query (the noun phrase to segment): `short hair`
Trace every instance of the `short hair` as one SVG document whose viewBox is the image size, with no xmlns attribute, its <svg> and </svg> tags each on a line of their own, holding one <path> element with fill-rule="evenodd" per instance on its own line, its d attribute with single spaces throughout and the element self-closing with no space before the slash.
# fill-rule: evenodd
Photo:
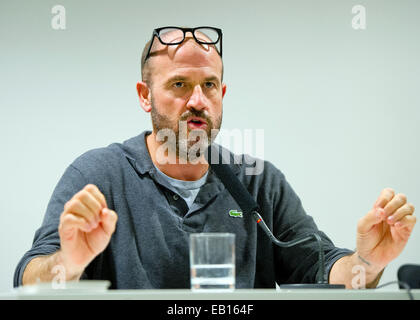
<svg viewBox="0 0 420 320">
<path fill-rule="evenodd" d="M 143 49 L 142 55 L 141 58 L 141 71 L 142 81 L 146 82 L 150 87 L 151 83 L 151 70 L 150 65 L 148 62 L 149 60 L 146 61 L 145 58 L 146 59 L 147 52 L 150 45 L 154 38 L 154 37 L 146 43 Z M 152 53 L 151 51 L 150 56 Z"/>
<path fill-rule="evenodd" d="M 152 69 L 149 62 L 150 58 L 151 57 L 155 54 L 152 51 L 152 47 L 150 50 L 149 57 L 146 61 L 147 52 L 149 47 L 154 39 L 154 37 L 146 43 L 143 49 L 141 59 L 141 73 L 142 81 L 146 82 L 150 88 L 152 85 L 152 78 L 151 80 Z M 220 56 L 222 64 L 222 68 L 221 81 L 223 81 L 224 70 L 224 66 L 222 57 Z M 216 47 L 216 51 L 218 51 L 217 49 Z"/>
</svg>

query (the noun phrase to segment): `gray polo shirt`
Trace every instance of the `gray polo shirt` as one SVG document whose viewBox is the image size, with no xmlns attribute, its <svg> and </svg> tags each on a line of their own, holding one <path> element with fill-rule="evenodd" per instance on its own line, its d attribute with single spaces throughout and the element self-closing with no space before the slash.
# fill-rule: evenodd
<svg viewBox="0 0 420 320">
<path fill-rule="evenodd" d="M 169 182 L 179 196 L 183 198 L 189 209 L 191 207 L 201 187 L 205 184 L 207 179 L 208 171 L 199 179 L 194 181 L 187 181 L 175 179 L 166 175 L 166 174 L 162 172 L 155 166 L 157 173 Z M 174 194 L 175 199 L 178 197 Z"/>
<path fill-rule="evenodd" d="M 60 247 L 58 229 L 59 219 L 65 203 L 87 184 L 95 184 L 105 196 L 109 207 L 117 212 L 119 217 L 115 231 L 107 248 L 90 263 L 83 275 L 83 279 L 102 279 L 111 281 L 111 288 L 124 289 L 151 288 L 190 288 L 189 257 L 189 234 L 196 232 L 230 232 L 236 234 L 236 288 L 274 288 L 276 283 L 290 283 L 315 282 L 317 270 L 317 243 L 308 242 L 287 249 L 274 246 L 250 216 L 237 217 L 229 215 L 230 210 L 242 211 L 220 181 L 210 169 L 206 178 L 206 182 L 200 189 L 191 207 L 177 194 L 177 190 L 164 178 L 157 171 L 151 160 L 145 141 L 147 131 L 122 143 L 115 143 L 103 148 L 91 150 L 80 156 L 67 168 L 52 194 L 41 226 L 36 232 L 31 249 L 24 254 L 17 266 L 14 277 L 14 286 L 21 285 L 23 270 L 33 257 L 55 253 Z M 233 164 L 233 153 L 230 167 L 261 207 L 261 214 L 274 234 L 283 242 L 318 230 L 312 218 L 306 214 L 298 197 L 285 179 L 284 175 L 269 162 L 265 160 L 263 172 L 259 175 L 245 175 L 246 164 Z M 337 248 L 325 234 L 319 231 L 324 243 L 327 273 L 336 260 L 345 255 L 352 254 L 350 250 Z"/>
</svg>

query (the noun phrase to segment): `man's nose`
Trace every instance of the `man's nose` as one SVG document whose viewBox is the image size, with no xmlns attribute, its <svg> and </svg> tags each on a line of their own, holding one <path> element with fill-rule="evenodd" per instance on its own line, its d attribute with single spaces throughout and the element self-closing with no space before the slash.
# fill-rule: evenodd
<svg viewBox="0 0 420 320">
<path fill-rule="evenodd" d="M 196 85 L 194 88 L 192 93 L 187 104 L 188 109 L 189 108 L 193 108 L 197 110 L 201 110 L 206 108 L 206 98 L 204 94 L 200 85 Z"/>
</svg>

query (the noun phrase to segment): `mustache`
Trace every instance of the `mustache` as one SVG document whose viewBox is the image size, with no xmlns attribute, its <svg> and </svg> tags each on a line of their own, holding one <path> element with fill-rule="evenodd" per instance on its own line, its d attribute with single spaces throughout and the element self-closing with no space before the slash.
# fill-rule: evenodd
<svg viewBox="0 0 420 320">
<path fill-rule="evenodd" d="M 189 118 L 187 117 L 199 117 L 204 119 L 207 123 L 211 125 L 212 123 L 211 119 L 210 119 L 206 113 L 206 112 L 199 110 L 191 109 L 182 114 L 179 120 L 181 121 L 185 121 Z"/>
</svg>

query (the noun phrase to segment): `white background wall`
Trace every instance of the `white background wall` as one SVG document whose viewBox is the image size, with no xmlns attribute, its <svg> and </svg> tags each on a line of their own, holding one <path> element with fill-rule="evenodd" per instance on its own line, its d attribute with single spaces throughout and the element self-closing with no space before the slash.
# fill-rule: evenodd
<svg viewBox="0 0 420 320">
<path fill-rule="evenodd" d="M 80 154 L 90 149 L 122 141 L 152 127 L 149 116 L 140 109 L 135 87 L 140 78 L 140 55 L 154 28 L 166 25 L 213 25 L 223 29 L 226 94 L 224 101 L 224 128 L 264 129 L 264 157 L 282 170 L 302 200 L 306 210 L 338 246 L 354 249 L 356 221 L 369 211 L 384 186 L 406 194 L 411 202 L 420 208 L 419 102 L 420 47 L 418 38 L 420 25 L 418 1 L 305 0 L 281 1 L 69 1 L 6 1 L 0 2 L 0 245 L 0 291 L 8 291 L 12 286 L 12 276 L 17 262 L 31 245 L 35 230 L 40 226 L 52 190 L 67 166 Z M 403 254 L 388 266 L 380 283 L 395 280 L 398 267 L 405 263 L 420 263 L 420 227 L 417 226 Z M 59 3 L 66 8 L 66 30 L 53 30 L 51 8 Z M 352 6 L 365 5 L 367 28 L 359 31 L 352 28 Z"/>
</svg>

